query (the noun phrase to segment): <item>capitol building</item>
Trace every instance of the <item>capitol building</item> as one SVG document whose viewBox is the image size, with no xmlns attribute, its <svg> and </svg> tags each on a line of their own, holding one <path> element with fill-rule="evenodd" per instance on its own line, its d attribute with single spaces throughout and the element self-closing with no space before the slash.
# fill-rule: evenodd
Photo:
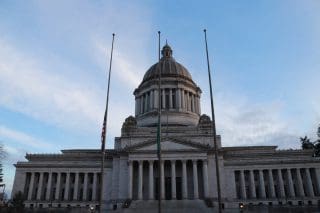
<svg viewBox="0 0 320 213">
<path fill-rule="evenodd" d="M 159 63 L 153 64 L 145 74 L 141 83 L 134 91 L 135 105 L 135 115 L 127 117 L 123 123 L 120 136 L 114 139 L 114 149 L 107 149 L 103 179 L 101 182 L 101 149 L 75 149 L 63 150 L 58 154 L 26 154 L 26 161 L 20 161 L 15 164 L 16 170 L 12 192 L 12 196 L 21 191 L 25 196 L 25 206 L 32 208 L 94 207 L 99 208 L 100 191 L 103 187 L 103 207 L 111 212 L 157 212 L 157 199 L 161 196 L 163 207 L 180 212 L 210 212 L 217 207 L 217 189 L 215 157 L 212 129 L 213 123 L 209 116 L 201 114 L 201 89 L 193 80 L 188 70 L 173 58 L 171 47 L 166 44 L 162 50 L 162 57 Z M 223 136 L 216 135 L 217 142 L 220 177 L 222 208 L 239 208 L 239 205 L 265 205 L 269 206 L 290 205 L 320 205 L 320 159 L 312 156 L 312 150 L 278 150 L 276 146 L 243 146 L 223 147 Z M 158 163 L 156 138 L 159 106 L 161 108 L 162 138 L 161 143 L 162 161 Z M 158 89 L 158 76 L 161 69 L 161 93 Z M 159 180 L 162 187 L 160 195 L 158 188 Z M 162 171 L 160 176 L 158 170 Z"/>
</svg>

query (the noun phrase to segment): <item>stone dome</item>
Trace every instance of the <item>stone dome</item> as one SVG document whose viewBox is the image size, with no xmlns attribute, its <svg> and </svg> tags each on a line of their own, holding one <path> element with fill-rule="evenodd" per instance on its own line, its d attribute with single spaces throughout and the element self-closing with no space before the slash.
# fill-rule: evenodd
<svg viewBox="0 0 320 213">
<path fill-rule="evenodd" d="M 162 67 L 161 73 L 161 77 L 178 77 L 183 78 L 192 82 L 193 82 L 191 75 L 187 69 L 181 64 L 175 61 L 175 60 L 172 56 L 172 51 L 171 47 L 167 44 L 163 47 L 162 52 L 162 57 L 159 62 L 151 66 L 144 75 L 142 83 L 149 80 L 156 79 L 158 78 L 159 68 Z"/>
<path fill-rule="evenodd" d="M 146 72 L 140 85 L 134 90 L 135 100 L 135 115 L 137 126 L 142 126 L 147 127 L 156 126 L 158 122 L 158 109 L 161 108 L 161 123 L 172 126 L 194 126 L 198 125 L 200 115 L 201 111 L 200 106 L 200 100 L 201 90 L 194 82 L 188 70 L 184 66 L 177 62 L 175 60 L 172 56 L 172 49 L 167 43 L 162 50 L 162 57 L 159 62 L 150 67 L 148 71 Z M 159 74 L 161 71 L 161 87 L 159 91 Z"/>
</svg>

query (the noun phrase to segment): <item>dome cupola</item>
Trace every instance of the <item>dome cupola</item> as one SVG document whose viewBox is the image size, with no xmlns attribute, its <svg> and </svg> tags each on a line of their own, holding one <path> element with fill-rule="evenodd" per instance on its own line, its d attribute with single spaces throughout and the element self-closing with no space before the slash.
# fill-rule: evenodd
<svg viewBox="0 0 320 213">
<path fill-rule="evenodd" d="M 162 53 L 162 57 L 170 58 L 172 55 L 172 50 L 170 46 L 166 43 L 166 44 L 163 48 L 161 52 Z"/>
<path fill-rule="evenodd" d="M 171 125 L 194 126 L 198 124 L 201 111 L 200 108 L 200 100 L 201 90 L 194 82 L 188 70 L 184 66 L 177 62 L 175 60 L 172 56 L 172 48 L 167 44 L 161 49 L 162 57 L 159 62 L 150 67 L 145 74 L 141 83 L 134 92 L 135 98 L 136 99 L 135 114 L 138 126 L 156 126 L 157 122 L 158 107 L 160 106 L 162 110 L 162 117 L 161 121 L 163 125 Z M 160 93 L 161 99 L 161 103 L 159 103 L 159 91 L 158 87 L 159 81 L 159 73 L 161 73 L 161 89 Z"/>
</svg>

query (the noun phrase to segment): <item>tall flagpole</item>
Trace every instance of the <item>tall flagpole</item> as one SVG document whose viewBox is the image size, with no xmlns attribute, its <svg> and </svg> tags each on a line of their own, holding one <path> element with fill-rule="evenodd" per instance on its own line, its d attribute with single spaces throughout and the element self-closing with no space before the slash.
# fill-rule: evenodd
<svg viewBox="0 0 320 213">
<path fill-rule="evenodd" d="M 158 109 L 158 120 L 157 139 L 157 146 L 158 164 L 158 172 L 159 176 L 158 181 L 159 181 L 158 186 L 158 193 L 159 191 L 158 198 L 158 213 L 161 213 L 161 203 L 162 185 L 161 176 L 162 178 L 161 161 L 161 105 L 162 107 L 161 98 L 161 70 L 162 68 L 160 62 L 160 31 L 158 31 L 158 57 L 159 63 L 158 61 L 159 66 L 159 70 L 158 89 L 158 95 L 159 99 L 158 104 L 159 102 Z"/>
<path fill-rule="evenodd" d="M 112 37 L 112 41 L 111 54 L 109 68 L 108 80 L 107 91 L 107 95 L 105 112 L 104 116 L 102 132 L 101 139 L 101 163 L 100 186 L 100 197 L 99 201 L 100 213 L 104 212 L 103 211 L 103 201 L 104 181 L 104 174 L 105 154 L 105 144 L 107 128 L 108 107 L 109 97 L 110 83 L 111 73 L 112 61 L 113 51 L 114 39 L 115 35 L 113 32 Z"/>
<path fill-rule="evenodd" d="M 216 134 L 216 130 L 215 117 L 213 99 L 213 95 L 211 79 L 210 63 L 209 62 L 208 47 L 207 42 L 206 29 L 204 29 L 205 41 L 206 48 L 207 64 L 209 80 L 210 92 L 211 105 L 212 121 L 213 138 L 214 144 L 215 162 L 216 175 L 217 187 L 218 201 L 218 205 L 219 213 L 221 213 L 222 209 L 221 200 L 221 195 L 220 180 L 219 161 L 218 154 L 219 154 L 218 150 Z"/>
</svg>

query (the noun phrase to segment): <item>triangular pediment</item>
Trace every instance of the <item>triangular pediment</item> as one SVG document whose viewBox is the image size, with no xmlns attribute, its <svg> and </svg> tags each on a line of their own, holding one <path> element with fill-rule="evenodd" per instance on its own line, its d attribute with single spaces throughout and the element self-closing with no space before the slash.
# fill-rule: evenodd
<svg viewBox="0 0 320 213">
<path fill-rule="evenodd" d="M 181 140 L 174 138 L 166 138 L 168 139 L 163 139 L 161 143 L 161 150 L 164 151 L 173 151 L 186 150 L 184 151 L 191 150 L 201 150 L 208 149 L 209 147 L 198 143 L 182 140 Z M 125 148 L 125 150 L 130 151 L 153 151 L 157 150 L 157 145 L 156 140 L 148 140 Z"/>
<path fill-rule="evenodd" d="M 195 150 L 196 148 L 194 147 L 179 143 L 176 143 L 172 141 L 162 141 L 161 146 L 161 150 Z M 141 147 L 135 150 L 157 150 L 157 144 L 155 143 Z"/>
</svg>

